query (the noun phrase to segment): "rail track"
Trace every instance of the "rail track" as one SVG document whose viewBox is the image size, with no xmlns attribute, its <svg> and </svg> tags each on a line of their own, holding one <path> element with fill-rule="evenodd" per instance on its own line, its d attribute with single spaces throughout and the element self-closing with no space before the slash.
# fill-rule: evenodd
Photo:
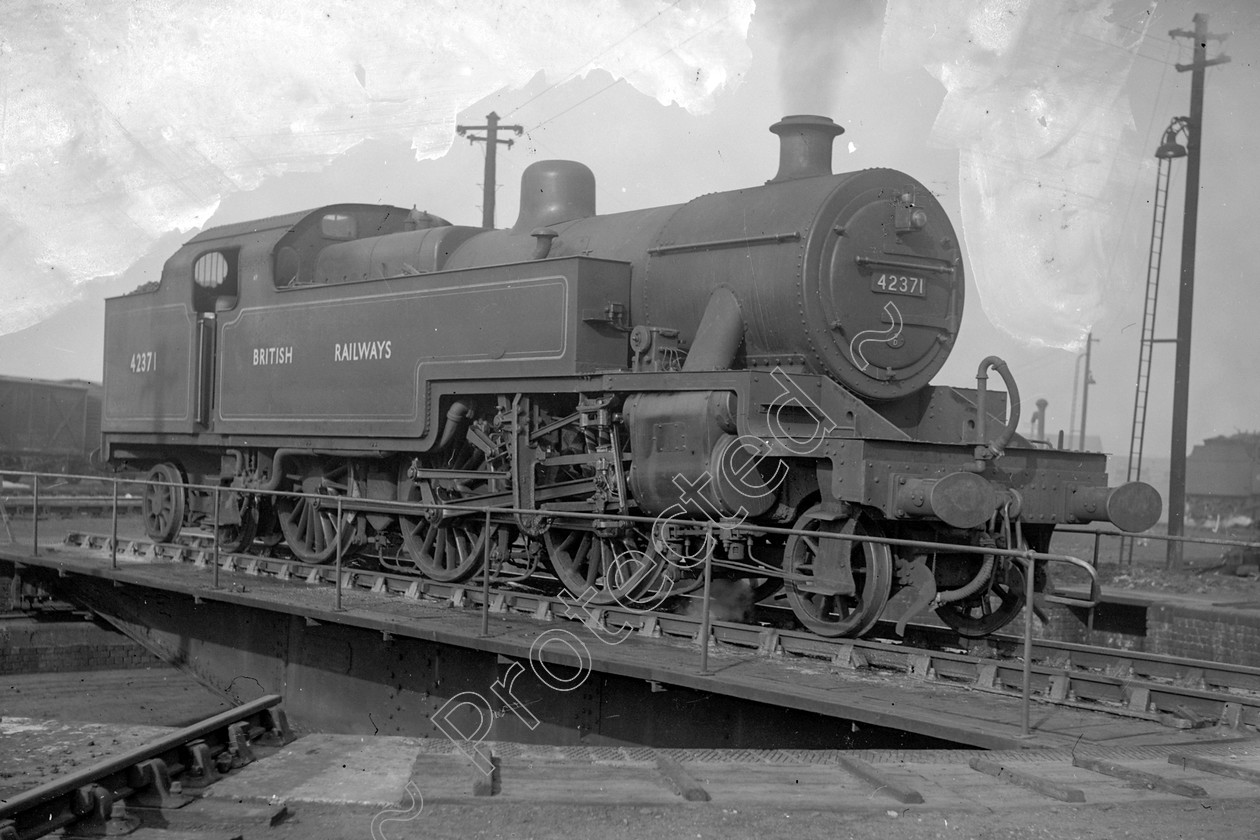
<svg viewBox="0 0 1260 840">
<path fill-rule="evenodd" d="M 543 621 L 578 621 L 606 632 L 630 634 L 698 645 L 704 638 L 716 649 L 768 657 L 798 657 L 829 661 L 834 668 L 893 672 L 1016 697 L 1022 691 L 1024 638 L 997 634 L 977 641 L 963 638 L 946 628 L 911 624 L 904 639 L 891 638 L 891 625 L 879 625 L 873 637 L 862 639 L 831 639 L 790 628 L 787 610 L 758 608 L 756 623 L 710 620 L 707 629 L 700 617 L 669 611 L 583 604 L 564 593 L 558 595 L 477 578 L 464 584 L 443 583 L 378 569 L 313 566 L 283 558 L 216 552 L 212 537 L 184 532 L 177 543 L 156 544 L 146 540 L 118 540 L 118 556 L 198 565 L 211 574 L 222 572 L 295 581 L 336 588 L 339 605 L 341 592 L 369 592 L 391 597 L 433 601 L 490 614 L 521 614 Z M 1031 645 L 1031 687 L 1034 700 L 1147 720 L 1182 729 L 1219 725 L 1237 729 L 1260 726 L 1260 668 L 1039 639 Z M 66 536 L 66 545 L 100 551 L 115 549 L 108 536 L 75 533 Z"/>
<path fill-rule="evenodd" d="M 209 785 L 226 773 L 255 761 L 257 747 L 281 747 L 293 740 L 278 695 L 268 695 L 171 733 L 142 746 L 65 775 L 0 802 L 0 840 L 31 840 L 65 828 L 77 835 L 127 834 L 141 823 L 141 813 L 169 811 L 185 806 L 193 799 L 184 792 Z"/>
</svg>

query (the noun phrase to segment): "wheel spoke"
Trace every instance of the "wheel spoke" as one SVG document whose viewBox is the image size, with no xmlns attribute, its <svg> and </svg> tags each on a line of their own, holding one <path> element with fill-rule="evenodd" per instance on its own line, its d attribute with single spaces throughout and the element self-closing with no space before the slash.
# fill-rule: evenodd
<svg viewBox="0 0 1260 840">
<path fill-rule="evenodd" d="M 427 528 L 422 545 L 422 550 L 425 555 L 429 555 L 434 554 L 434 548 L 441 529 L 427 523 Z"/>
<path fill-rule="evenodd" d="M 449 530 L 444 529 L 435 529 L 437 532 L 434 549 L 434 555 L 437 567 L 446 570 L 450 570 L 449 553 L 448 547 L 449 539 Z"/>
<path fill-rule="evenodd" d="M 316 513 L 315 515 L 319 525 L 320 550 L 324 550 L 330 546 L 335 546 L 337 538 L 338 526 L 336 522 L 329 515 Z"/>
<path fill-rule="evenodd" d="M 183 523 L 185 507 L 185 497 L 182 474 L 175 465 L 168 462 L 156 465 L 147 475 L 147 481 L 161 483 L 147 485 L 142 497 L 142 505 L 146 534 L 156 542 L 169 542 L 174 539 Z"/>
<path fill-rule="evenodd" d="M 455 530 L 455 550 L 458 561 L 462 562 L 469 558 L 473 553 L 473 546 L 469 533 L 462 528 Z"/>
<path fill-rule="evenodd" d="M 401 517 L 401 530 L 404 545 L 413 563 L 428 577 L 444 582 L 459 582 L 472 576 L 481 566 L 485 536 L 484 527 L 479 520 L 475 524 L 469 519 L 444 520 L 435 524 L 424 518 Z"/>
<path fill-rule="evenodd" d="M 406 518 L 402 518 L 400 524 L 400 531 L 405 539 L 415 539 L 420 530 L 426 522 L 422 519 L 411 520 Z"/>
<path fill-rule="evenodd" d="M 490 540 L 489 546 L 493 547 L 495 538 L 498 534 L 486 534 L 483 528 L 475 534 L 475 538 L 470 537 L 469 541 L 470 543 L 468 554 L 466 559 L 471 561 L 484 556 L 487 546 L 487 540 Z"/>
<path fill-rule="evenodd" d="M 335 508 L 337 496 L 349 495 L 355 485 L 353 470 L 345 463 L 323 464 L 320 471 L 292 477 L 297 490 L 313 493 L 328 493 L 327 498 L 320 501 L 326 506 L 318 507 L 314 501 L 305 497 L 280 497 L 275 504 L 280 529 L 294 556 L 305 563 L 322 564 L 331 562 L 337 558 L 339 548 L 343 560 L 354 553 L 354 513 L 347 514 L 339 521 Z M 346 480 L 339 482 L 335 480 L 340 477 Z"/>
<path fill-rule="evenodd" d="M 838 614 L 838 608 L 839 598 L 835 595 L 826 594 L 822 596 L 820 613 L 822 617 L 826 617 Z"/>
<path fill-rule="evenodd" d="M 784 546 L 784 571 L 805 581 L 789 580 L 784 587 L 788 602 L 802 624 L 814 632 L 831 637 L 858 636 L 870 629 L 879 618 L 891 592 L 892 578 L 892 559 L 888 546 L 848 541 L 845 545 L 850 557 L 850 569 L 856 590 L 852 595 L 811 591 L 820 569 L 821 536 L 791 535 Z M 824 529 L 832 533 L 880 536 L 874 525 L 862 519 L 850 519 L 839 522 L 821 519 L 819 507 L 802 514 L 794 525 L 795 530 L 820 531 Z"/>
<path fill-rule="evenodd" d="M 231 524 L 222 524 L 217 528 L 216 539 L 221 549 L 232 554 L 250 549 L 258 532 L 260 520 L 259 516 L 260 504 L 257 498 L 231 490 L 229 499 L 233 501 L 239 522 Z"/>
<path fill-rule="evenodd" d="M 603 550 L 604 542 L 596 540 L 592 537 L 585 542 L 583 546 L 582 561 L 585 565 L 585 581 L 588 586 L 594 587 L 600 573 L 603 569 Z"/>
<path fill-rule="evenodd" d="M 1024 574 L 1017 566 L 1012 565 L 1003 570 L 999 567 L 994 568 L 987 588 L 971 599 L 956 603 L 946 603 L 936 609 L 937 614 L 945 624 L 966 638 L 979 638 L 996 632 L 1011 622 L 1024 606 Z"/>
<path fill-rule="evenodd" d="M 468 579 L 480 569 L 484 555 L 485 528 L 480 516 L 467 516 L 443 519 L 435 523 L 428 518 L 402 516 L 400 520 L 400 531 L 406 551 L 414 565 L 426 576 L 442 582 L 458 582 Z M 434 495 L 435 500 L 445 502 L 458 500 Z M 492 528 L 491 538 L 501 530 L 497 525 Z"/>
<path fill-rule="evenodd" d="M 308 546 L 313 549 L 317 548 L 313 543 L 313 535 L 311 525 L 311 506 L 304 500 L 299 500 L 298 523 L 298 535 L 303 544 Z"/>
<path fill-rule="evenodd" d="M 835 610 L 838 616 L 842 621 L 848 619 L 852 612 L 850 599 L 839 596 L 836 596 L 835 601 L 836 606 Z"/>
<path fill-rule="evenodd" d="M 547 558 L 553 572 L 570 594 L 594 605 L 622 604 L 630 605 L 659 585 L 671 586 L 676 593 L 679 588 L 660 574 L 665 565 L 664 555 L 656 551 L 645 552 L 644 547 L 651 545 L 648 537 L 635 530 L 608 536 L 592 531 L 552 527 L 544 536 Z"/>
</svg>

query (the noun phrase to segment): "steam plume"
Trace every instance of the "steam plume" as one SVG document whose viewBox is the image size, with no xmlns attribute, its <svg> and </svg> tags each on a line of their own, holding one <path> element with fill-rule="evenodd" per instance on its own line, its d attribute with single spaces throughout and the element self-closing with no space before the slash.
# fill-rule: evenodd
<svg viewBox="0 0 1260 840">
<path fill-rule="evenodd" d="M 870 0 L 793 0 L 793 2 L 764 3 L 758 7 L 757 13 L 766 17 L 771 30 L 775 32 L 779 48 L 778 67 L 784 114 L 811 113 L 828 115 L 836 113 L 838 94 L 848 59 L 862 41 L 878 38 L 881 4 Z"/>
</svg>

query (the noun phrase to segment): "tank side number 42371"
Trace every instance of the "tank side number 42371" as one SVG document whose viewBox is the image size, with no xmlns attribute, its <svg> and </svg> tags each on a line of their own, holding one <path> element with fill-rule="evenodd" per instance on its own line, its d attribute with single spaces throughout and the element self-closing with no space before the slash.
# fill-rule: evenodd
<svg viewBox="0 0 1260 840">
<path fill-rule="evenodd" d="M 883 273 L 872 277 L 872 291 L 887 293 L 917 296 L 921 297 L 925 296 L 925 278 L 918 276 L 896 275 L 888 273 Z"/>
<path fill-rule="evenodd" d="M 144 351 L 136 353 L 131 356 L 130 367 L 131 372 L 136 373 L 148 373 L 156 371 L 156 355 L 155 351 Z"/>
</svg>

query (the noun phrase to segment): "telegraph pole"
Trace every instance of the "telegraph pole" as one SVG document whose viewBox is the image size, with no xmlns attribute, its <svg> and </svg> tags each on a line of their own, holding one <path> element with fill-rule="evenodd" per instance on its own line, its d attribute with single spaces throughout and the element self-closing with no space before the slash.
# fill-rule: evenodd
<svg viewBox="0 0 1260 840">
<path fill-rule="evenodd" d="M 504 144 L 510 148 L 515 142 L 511 139 L 498 139 L 499 130 L 512 131 L 518 136 L 524 131 L 521 125 L 499 125 L 499 116 L 493 111 L 486 116 L 487 124 L 480 126 L 472 126 L 456 125 L 456 132 L 461 136 L 465 136 L 467 131 L 486 131 L 485 136 L 468 135 L 469 142 L 483 142 L 487 143 L 483 184 L 483 227 L 493 228 L 495 216 L 496 160 L 497 144 Z"/>
<path fill-rule="evenodd" d="M 1094 339 L 1091 330 L 1088 335 L 1085 353 L 1085 368 L 1082 401 L 1079 443 L 1077 449 L 1085 450 L 1085 437 L 1089 387 L 1093 382 L 1091 371 L 1091 362 L 1092 344 L 1101 341 L 1098 339 Z"/>
<path fill-rule="evenodd" d="M 1206 42 L 1210 40 L 1223 41 L 1227 36 L 1209 34 L 1207 27 L 1208 16 L 1200 13 L 1194 16 L 1194 31 L 1175 29 L 1168 34 L 1175 38 L 1190 38 L 1193 42 L 1193 60 L 1189 65 L 1176 64 L 1178 72 L 1191 71 L 1191 106 L 1187 129 L 1187 162 L 1175 363 L 1170 460 L 1170 480 L 1168 506 L 1168 535 L 1184 536 L 1186 460 L 1195 256 L 1198 201 L 1200 186 L 1200 156 L 1203 119 L 1203 96 L 1206 68 L 1231 61 L 1224 54 L 1209 60 L 1206 56 Z M 1166 563 L 1169 568 L 1180 569 L 1183 564 L 1182 543 L 1168 541 Z"/>
</svg>

